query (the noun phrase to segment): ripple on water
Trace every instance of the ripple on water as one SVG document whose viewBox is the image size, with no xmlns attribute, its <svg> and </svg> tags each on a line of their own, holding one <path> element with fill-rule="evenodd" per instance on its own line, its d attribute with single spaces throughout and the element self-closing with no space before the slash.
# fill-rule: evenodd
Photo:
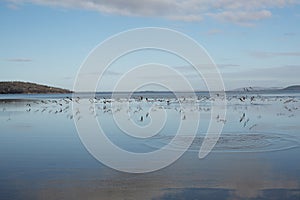
<svg viewBox="0 0 300 200">
<path fill-rule="evenodd" d="M 299 146 L 299 140 L 292 136 L 287 134 L 271 133 L 222 133 L 217 143 L 213 148 L 212 152 L 266 152 L 284 150 L 294 148 Z M 147 143 L 148 147 L 149 146 L 157 149 L 168 144 L 172 140 L 174 136 L 158 135 L 151 139 L 151 142 Z M 170 150 L 182 150 L 190 140 L 192 136 L 179 136 L 172 145 L 168 145 Z M 203 141 L 205 136 L 196 136 L 193 141 L 188 151 L 199 151 L 201 145 Z M 214 137 L 213 135 L 210 136 Z"/>
</svg>

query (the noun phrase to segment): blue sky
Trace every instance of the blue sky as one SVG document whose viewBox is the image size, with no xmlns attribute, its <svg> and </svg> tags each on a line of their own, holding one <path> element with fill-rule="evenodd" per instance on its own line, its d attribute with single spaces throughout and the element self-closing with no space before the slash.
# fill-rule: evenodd
<svg viewBox="0 0 300 200">
<path fill-rule="evenodd" d="M 92 49 L 107 38 L 122 31 L 135 28 L 148 27 L 162 27 L 176 30 L 190 36 L 205 48 L 219 68 L 223 77 L 226 89 L 231 89 L 250 86 L 277 87 L 282 87 L 294 84 L 300 84 L 300 2 L 291 0 L 249 0 L 218 0 L 214 1 L 204 0 L 200 1 L 192 0 L 181 1 L 177 0 L 152 0 L 146 1 L 131 0 L 127 1 L 113 0 L 109 1 L 101 0 L 96 1 L 62 0 L 8 0 L 0 2 L 0 80 L 19 80 L 40 83 L 72 89 L 74 80 L 79 67 Z M 120 59 L 119 65 L 112 66 L 113 73 L 108 74 L 106 84 L 99 88 L 110 91 L 110 80 L 117 79 L 117 76 L 125 72 Z M 160 55 L 166 63 L 182 69 L 184 64 L 168 55 Z M 148 54 L 147 58 L 156 58 L 159 52 L 145 52 L 129 57 L 134 60 Z M 197 86 L 197 80 L 191 80 L 197 89 L 205 89 L 202 83 Z M 155 62 L 162 61 L 158 58 Z M 148 59 L 144 62 L 152 62 Z M 129 66 L 128 61 L 124 61 Z"/>
</svg>

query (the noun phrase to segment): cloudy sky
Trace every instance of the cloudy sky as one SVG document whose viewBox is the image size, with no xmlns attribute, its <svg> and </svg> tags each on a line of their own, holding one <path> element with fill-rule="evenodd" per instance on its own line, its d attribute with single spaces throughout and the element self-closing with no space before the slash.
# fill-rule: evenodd
<svg viewBox="0 0 300 200">
<path fill-rule="evenodd" d="M 203 46 L 217 65 L 224 80 L 226 90 L 248 86 L 281 87 L 300 83 L 300 1 L 296 0 L 153 0 L 53 0 L 5 0 L 0 2 L 0 81 L 9 80 L 21 80 L 57 86 L 72 89 L 75 77 L 79 68 L 92 49 L 107 38 L 120 32 L 135 28 L 150 27 L 159 27 L 171 29 L 181 32 L 191 37 Z M 106 76 L 100 88 L 104 90 L 110 90 L 115 81 L 133 66 L 145 63 L 157 62 L 171 66 L 188 77 L 195 89 L 205 89 L 203 82 L 194 76 L 193 71 L 176 57 L 159 52 L 145 51 L 119 60 L 105 75 Z M 141 77 L 150 80 L 154 77 L 167 78 L 171 81 L 177 81 L 171 76 L 154 72 Z"/>
</svg>

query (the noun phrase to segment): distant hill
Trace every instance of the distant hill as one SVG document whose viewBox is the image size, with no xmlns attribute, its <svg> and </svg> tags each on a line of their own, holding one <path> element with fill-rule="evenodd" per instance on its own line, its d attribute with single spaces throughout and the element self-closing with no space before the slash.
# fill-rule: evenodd
<svg viewBox="0 0 300 200">
<path fill-rule="evenodd" d="M 47 94 L 52 93 L 71 93 L 71 91 L 64 89 L 53 87 L 42 85 L 38 85 L 40 84 L 25 82 L 13 81 L 11 82 L 0 82 L 0 94 L 36 94 L 43 93 Z"/>
<path fill-rule="evenodd" d="M 287 90 L 292 91 L 299 90 L 300 92 L 300 85 L 292 85 L 294 86 L 290 86 L 283 89 L 283 90 Z"/>
<path fill-rule="evenodd" d="M 235 92 L 256 92 L 263 91 L 261 92 L 268 91 L 300 91 L 300 85 L 291 85 L 293 86 L 284 87 L 286 88 L 274 87 L 252 87 L 238 88 L 231 91 Z"/>
</svg>

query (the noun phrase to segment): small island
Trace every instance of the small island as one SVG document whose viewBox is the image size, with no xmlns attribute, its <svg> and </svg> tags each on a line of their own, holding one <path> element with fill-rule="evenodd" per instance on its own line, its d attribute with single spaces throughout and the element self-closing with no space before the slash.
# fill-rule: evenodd
<svg viewBox="0 0 300 200">
<path fill-rule="evenodd" d="M 34 83 L 17 81 L 7 81 L 5 82 L 0 82 L 0 94 L 46 94 L 65 93 L 72 93 L 72 91 L 55 87 L 47 86 Z"/>
</svg>

